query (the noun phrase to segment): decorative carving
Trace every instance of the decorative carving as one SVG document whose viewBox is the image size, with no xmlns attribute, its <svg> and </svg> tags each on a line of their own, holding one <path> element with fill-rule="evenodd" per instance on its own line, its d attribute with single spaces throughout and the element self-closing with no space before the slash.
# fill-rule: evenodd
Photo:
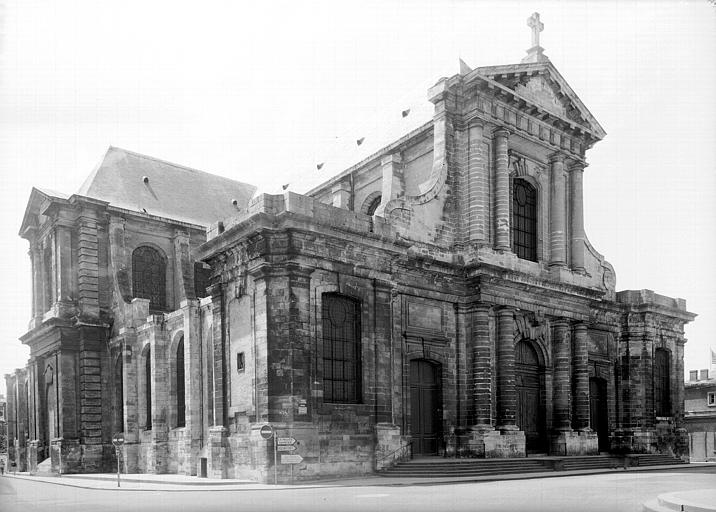
<svg viewBox="0 0 716 512">
<path fill-rule="evenodd" d="M 549 331 L 549 326 L 547 320 L 541 312 L 529 313 L 515 314 L 514 320 L 515 324 L 514 328 L 515 336 L 515 341 L 526 339 L 536 340 L 546 344 Z"/>
<path fill-rule="evenodd" d="M 540 74 L 540 76 L 532 77 L 524 84 L 520 83 L 515 88 L 515 92 L 533 101 L 540 106 L 562 117 L 567 117 L 567 111 L 565 103 L 558 95 L 550 81 Z"/>
</svg>

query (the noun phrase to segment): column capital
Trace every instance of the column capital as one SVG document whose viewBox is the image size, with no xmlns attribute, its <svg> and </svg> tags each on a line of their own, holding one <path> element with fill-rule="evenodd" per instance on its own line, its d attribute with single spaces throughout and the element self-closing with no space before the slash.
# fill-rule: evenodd
<svg viewBox="0 0 716 512">
<path fill-rule="evenodd" d="M 511 133 L 507 128 L 500 126 L 499 126 L 493 130 L 493 136 L 496 137 L 501 137 L 508 138 L 512 134 Z"/>
<path fill-rule="evenodd" d="M 392 163 L 400 163 L 403 161 L 399 152 L 394 152 L 396 153 L 391 153 L 383 156 L 381 159 L 381 165 L 386 165 Z"/>
<path fill-rule="evenodd" d="M 548 161 L 552 164 L 556 163 L 560 163 L 564 164 L 566 158 L 563 152 L 555 152 L 551 154 L 550 154 L 548 158 Z"/>
<path fill-rule="evenodd" d="M 588 327 L 586 322 L 581 320 L 577 320 L 572 323 L 572 327 L 574 331 L 587 331 Z"/>
<path fill-rule="evenodd" d="M 582 172 L 587 168 L 589 164 L 585 162 L 577 161 L 575 161 L 570 163 L 567 167 L 570 172 Z"/>
<path fill-rule="evenodd" d="M 514 316 L 515 311 L 513 307 L 507 306 L 500 306 L 496 308 L 497 315 L 501 317 L 510 316 Z"/>
<path fill-rule="evenodd" d="M 552 317 L 554 318 L 550 318 L 550 323 L 552 327 L 563 326 L 569 326 L 570 322 L 567 318 L 563 317 Z"/>
<path fill-rule="evenodd" d="M 467 123 L 468 128 L 484 128 L 486 124 L 484 120 L 478 117 L 474 117 L 470 119 L 469 119 Z"/>
</svg>

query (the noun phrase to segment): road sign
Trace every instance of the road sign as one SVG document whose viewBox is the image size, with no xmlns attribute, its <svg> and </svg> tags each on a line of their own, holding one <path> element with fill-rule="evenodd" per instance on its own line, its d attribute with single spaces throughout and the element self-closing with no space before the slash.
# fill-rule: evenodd
<svg viewBox="0 0 716 512">
<path fill-rule="evenodd" d="M 288 451 L 289 452 L 294 451 L 298 448 L 294 445 L 278 445 L 276 449 L 280 452 L 284 452 Z"/>
<path fill-rule="evenodd" d="M 303 459 L 300 455 L 296 454 L 282 454 L 281 457 L 281 463 L 284 464 L 296 464 L 301 463 Z"/>
<path fill-rule="evenodd" d="M 274 436 L 274 431 L 272 426 L 267 424 L 268 425 L 263 425 L 260 430 L 260 435 L 265 439 L 270 439 Z"/>
<path fill-rule="evenodd" d="M 114 435 L 112 439 L 112 443 L 117 447 L 121 446 L 124 442 L 124 437 L 122 433 L 118 433 Z"/>
<path fill-rule="evenodd" d="M 280 445 L 291 445 L 296 443 L 296 439 L 291 437 L 278 437 L 277 440 L 277 444 Z"/>
</svg>

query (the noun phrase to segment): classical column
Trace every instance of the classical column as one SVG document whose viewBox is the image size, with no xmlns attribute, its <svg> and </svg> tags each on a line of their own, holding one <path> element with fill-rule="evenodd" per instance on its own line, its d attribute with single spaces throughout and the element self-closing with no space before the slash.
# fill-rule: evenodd
<svg viewBox="0 0 716 512">
<path fill-rule="evenodd" d="M 571 269 L 578 272 L 584 272 L 585 235 L 584 230 L 583 207 L 583 175 L 585 164 L 580 161 L 570 166 L 570 181 L 571 201 L 570 205 L 571 231 Z"/>
<path fill-rule="evenodd" d="M 553 334 L 552 338 L 554 350 L 554 378 L 553 401 L 553 429 L 559 431 L 571 431 L 570 412 L 570 396 L 571 390 L 570 367 L 570 358 L 569 325 L 566 319 L 562 318 L 558 318 L 552 322 L 553 330 Z"/>
<path fill-rule="evenodd" d="M 510 201 L 508 161 L 508 145 L 509 131 L 503 128 L 497 128 L 494 133 L 495 159 L 495 237 L 495 249 L 501 251 L 510 251 Z"/>
<path fill-rule="evenodd" d="M 504 308 L 498 311 L 497 370 L 497 397 L 498 429 L 504 431 L 517 430 L 516 421 L 515 359 L 514 346 L 514 313 L 512 309 Z"/>
<path fill-rule="evenodd" d="M 574 410 L 573 427 L 578 430 L 586 430 L 590 428 L 589 376 L 588 367 L 588 352 L 587 327 L 584 322 L 577 322 L 572 328 L 573 350 L 572 359 L 574 386 Z"/>
<path fill-rule="evenodd" d="M 485 305 L 477 305 L 473 311 L 472 334 L 473 347 L 472 358 L 473 403 L 475 412 L 475 429 L 492 429 L 492 368 L 489 323 L 489 307 Z"/>
<path fill-rule="evenodd" d="M 32 277 L 32 283 L 33 327 L 40 324 L 45 311 L 43 303 L 43 294 L 42 257 L 42 253 L 36 242 L 32 242 L 29 254 L 31 259 Z"/>
<path fill-rule="evenodd" d="M 551 186 L 550 197 L 551 201 L 550 214 L 550 266 L 555 266 L 564 267 L 566 263 L 566 201 L 564 167 L 564 156 L 558 153 L 552 156 L 550 160 L 551 168 Z"/>
<path fill-rule="evenodd" d="M 489 183 L 486 166 L 486 157 L 483 147 L 483 126 L 478 118 L 470 121 L 468 128 L 468 157 L 467 188 L 468 222 L 468 238 L 470 242 L 484 241 L 487 237 L 485 233 L 487 205 L 489 197 L 487 189 Z"/>
</svg>

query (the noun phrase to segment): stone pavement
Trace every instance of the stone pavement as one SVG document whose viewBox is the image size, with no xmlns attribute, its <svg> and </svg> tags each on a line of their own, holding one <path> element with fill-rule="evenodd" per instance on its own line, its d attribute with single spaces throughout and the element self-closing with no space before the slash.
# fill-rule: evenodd
<svg viewBox="0 0 716 512">
<path fill-rule="evenodd" d="M 89 489 L 147 491 L 209 491 L 274 490 L 304 488 L 342 487 L 430 485 L 544 478 L 619 472 L 634 472 L 668 470 L 672 471 L 693 470 L 716 466 L 716 463 L 692 463 L 687 465 L 668 465 L 662 466 L 632 467 L 626 470 L 609 470 L 599 469 L 587 470 L 538 472 L 534 473 L 485 476 L 427 478 L 405 477 L 387 477 L 376 475 L 296 482 L 292 485 L 288 483 L 264 484 L 248 480 L 232 479 L 217 480 L 176 474 L 121 474 L 119 489 L 116 473 L 95 474 L 33 475 L 26 473 L 5 473 L 6 477 L 17 478 Z"/>
</svg>

